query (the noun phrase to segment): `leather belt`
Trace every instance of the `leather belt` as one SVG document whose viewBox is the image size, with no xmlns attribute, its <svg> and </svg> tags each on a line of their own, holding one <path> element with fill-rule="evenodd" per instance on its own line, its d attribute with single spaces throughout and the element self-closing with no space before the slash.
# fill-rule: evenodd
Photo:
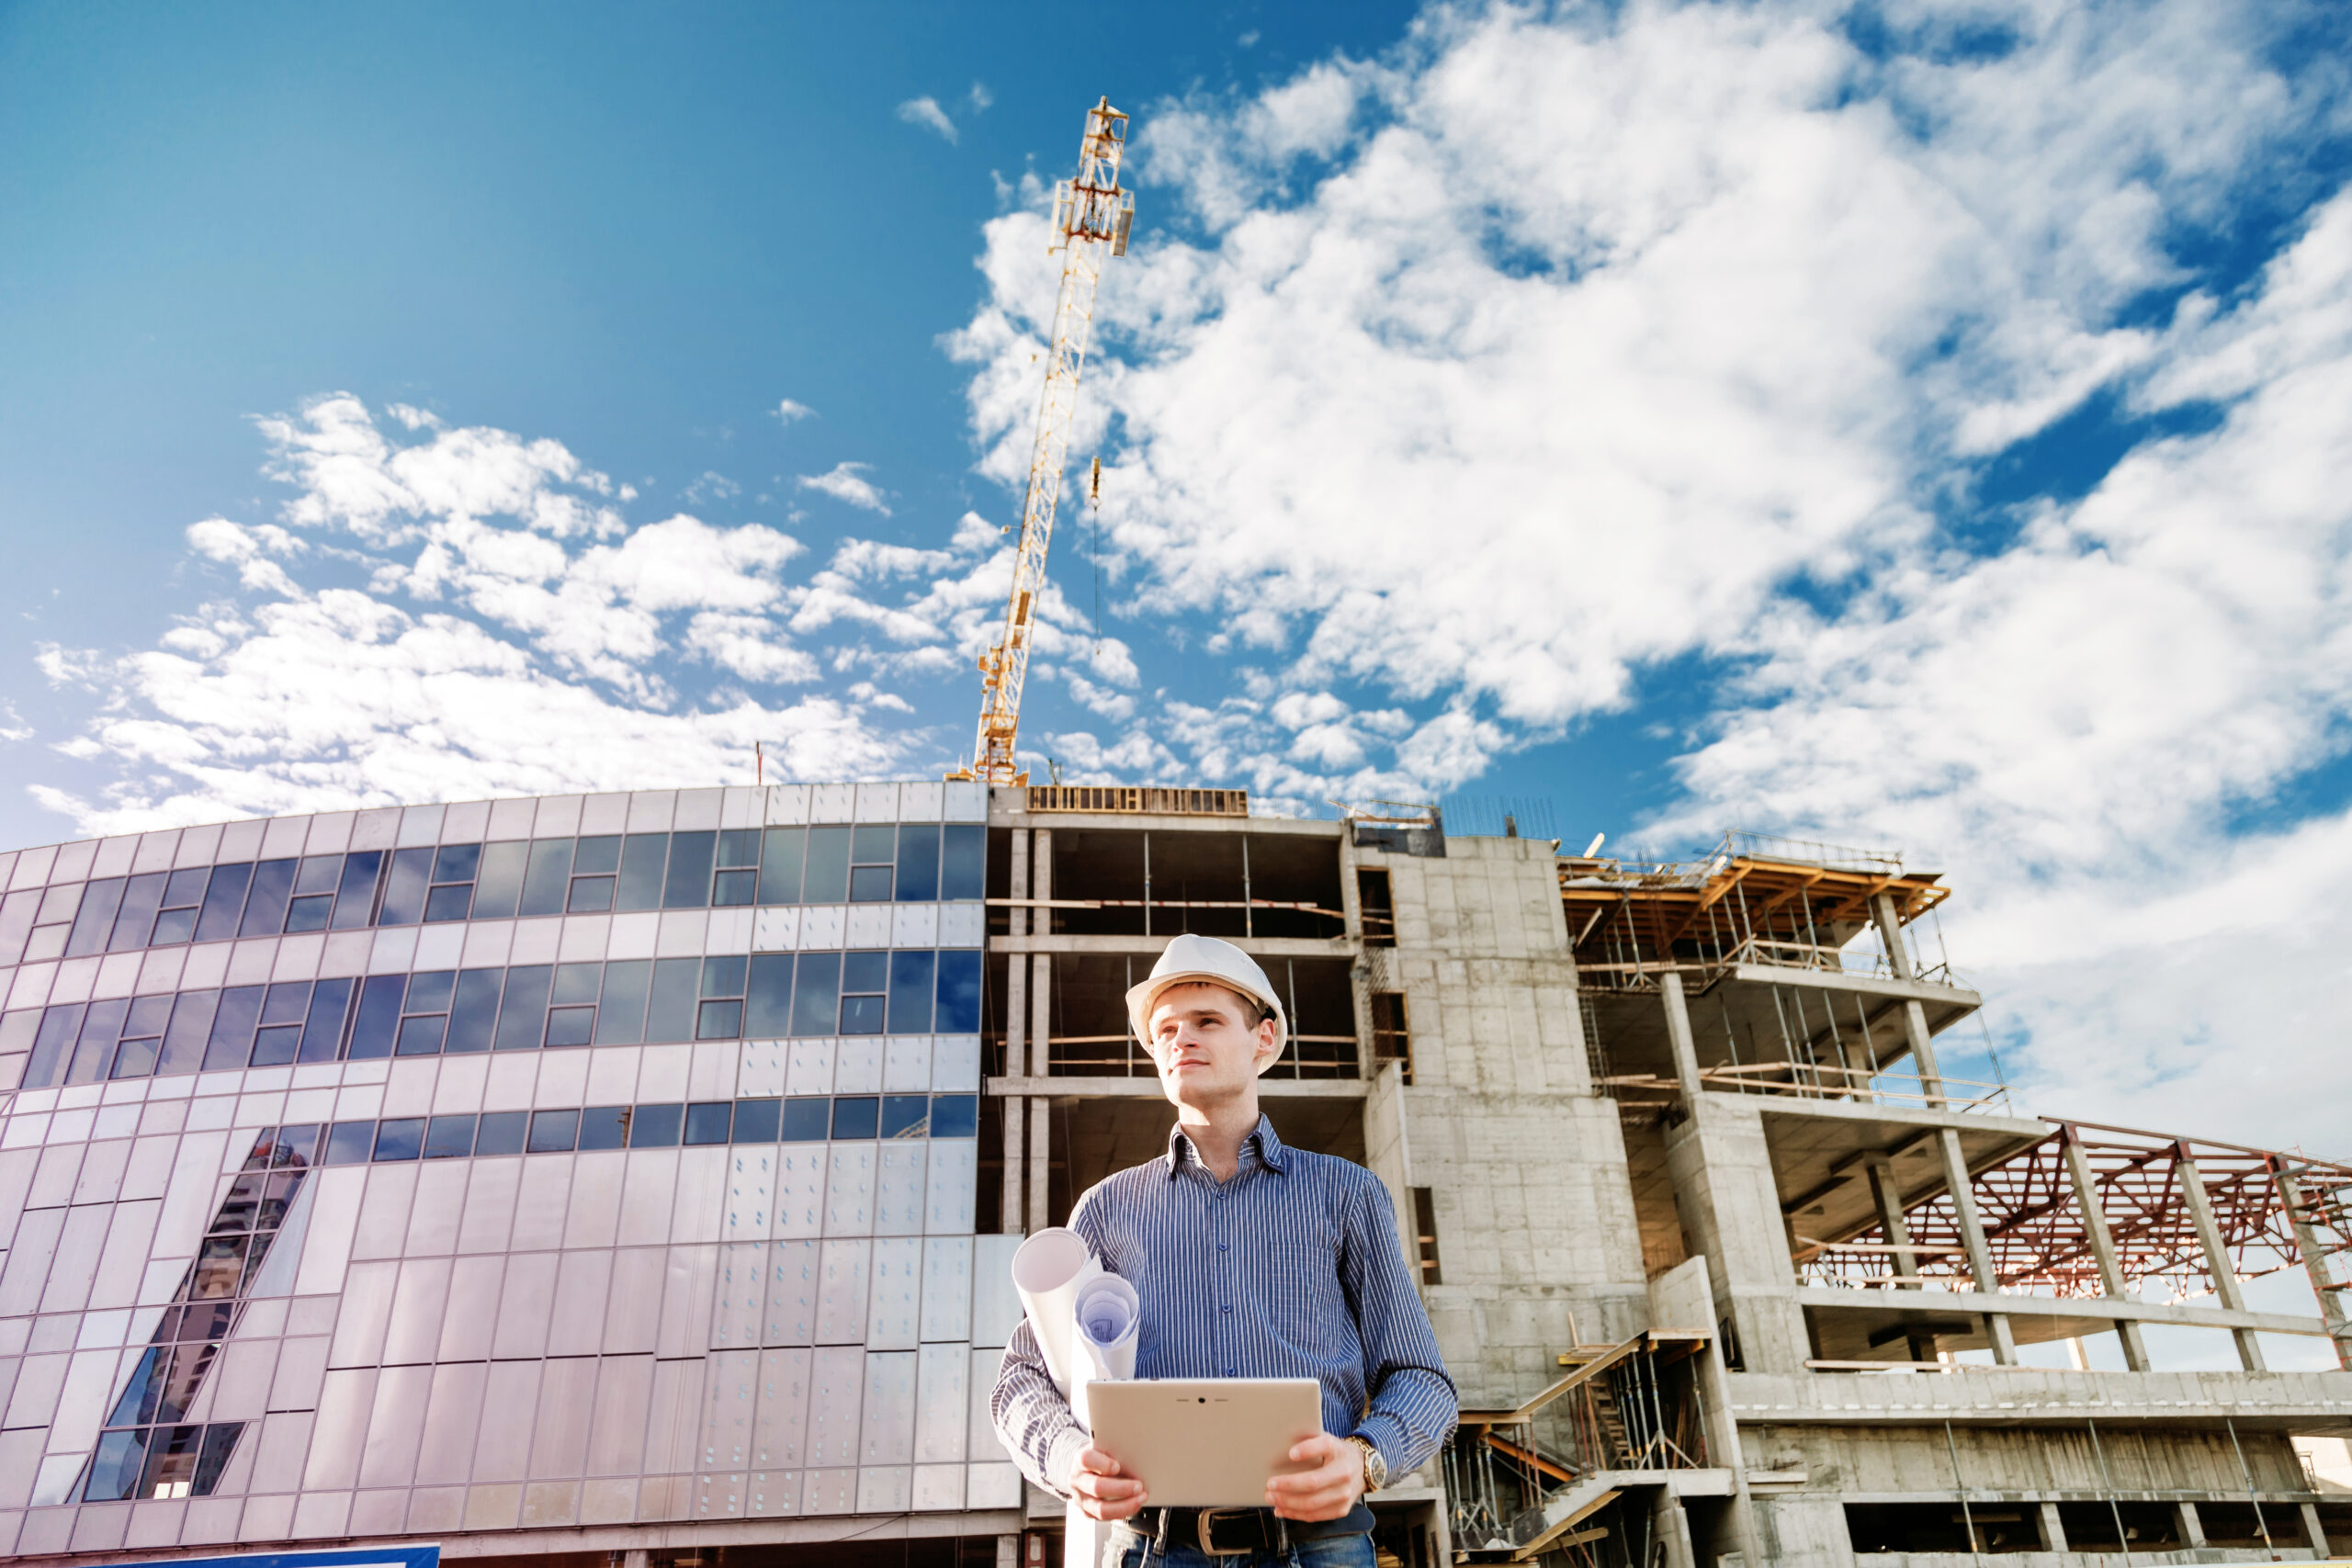
<svg viewBox="0 0 2352 1568">
<path fill-rule="evenodd" d="M 1372 1510 L 1360 1500 L 1346 1516 L 1325 1521 L 1283 1520 L 1268 1508 L 1147 1508 L 1133 1518 L 1120 1522 L 1117 1529 L 1165 1543 L 1190 1543 L 1210 1556 L 1237 1556 L 1254 1551 L 1282 1550 L 1290 1544 L 1369 1532 L 1375 1522 Z"/>
</svg>

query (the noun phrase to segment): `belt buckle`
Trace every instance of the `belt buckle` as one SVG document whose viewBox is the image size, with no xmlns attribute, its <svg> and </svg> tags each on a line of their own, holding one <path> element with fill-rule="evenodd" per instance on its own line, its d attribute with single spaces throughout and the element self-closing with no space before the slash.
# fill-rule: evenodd
<svg viewBox="0 0 2352 1568">
<path fill-rule="evenodd" d="M 1229 1557 L 1245 1555 L 1256 1550 L 1256 1545 L 1245 1545 L 1229 1548 L 1219 1548 L 1213 1544 L 1214 1521 L 1222 1517 L 1247 1517 L 1256 1515 L 1258 1510 L 1251 1507 L 1202 1508 L 1196 1515 L 1196 1534 L 1199 1548 L 1204 1554 L 1214 1557 Z"/>
</svg>

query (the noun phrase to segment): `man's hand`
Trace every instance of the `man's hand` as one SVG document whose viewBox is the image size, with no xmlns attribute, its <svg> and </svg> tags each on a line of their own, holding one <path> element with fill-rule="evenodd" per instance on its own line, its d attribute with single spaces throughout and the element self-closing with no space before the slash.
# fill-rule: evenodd
<svg viewBox="0 0 2352 1568">
<path fill-rule="evenodd" d="M 1069 1484 L 1082 1512 L 1097 1521 L 1114 1522 L 1132 1517 L 1147 1504 L 1147 1491 L 1141 1480 L 1125 1476 L 1117 1460 L 1090 1444 L 1077 1454 Z"/>
<path fill-rule="evenodd" d="M 1295 1463 L 1313 1463 L 1313 1470 L 1270 1478 L 1266 1491 L 1267 1505 L 1281 1517 L 1306 1522 L 1337 1519 L 1350 1511 L 1363 1490 L 1363 1462 L 1361 1450 L 1342 1438 L 1322 1434 L 1301 1441 L 1289 1450 L 1288 1459 Z"/>
</svg>

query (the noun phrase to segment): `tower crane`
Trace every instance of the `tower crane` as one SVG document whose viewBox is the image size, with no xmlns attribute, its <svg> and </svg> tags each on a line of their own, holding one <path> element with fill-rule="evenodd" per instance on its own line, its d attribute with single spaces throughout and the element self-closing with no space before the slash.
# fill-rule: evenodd
<svg viewBox="0 0 2352 1568">
<path fill-rule="evenodd" d="M 978 657 L 983 695 L 972 761 L 948 777 L 1004 784 L 1025 784 L 1027 774 L 1016 765 L 1015 746 L 1036 600 L 1045 590 L 1046 563 L 1099 279 L 1105 261 L 1126 253 L 1134 212 L 1134 196 L 1118 185 L 1128 118 L 1102 98 L 1088 114 L 1077 175 L 1056 187 L 1051 247 L 1065 257 L 1035 432 L 1018 547 L 1003 628 L 992 648 Z"/>
</svg>

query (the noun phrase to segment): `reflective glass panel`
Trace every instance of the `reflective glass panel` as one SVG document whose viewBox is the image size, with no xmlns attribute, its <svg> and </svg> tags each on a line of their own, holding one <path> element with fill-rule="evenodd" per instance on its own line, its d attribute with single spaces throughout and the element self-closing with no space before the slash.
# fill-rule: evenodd
<svg viewBox="0 0 2352 1568">
<path fill-rule="evenodd" d="M 523 1152 L 529 1113 L 518 1111 L 482 1113 L 478 1122 L 474 1148 L 477 1156 L 509 1155 Z"/>
<path fill-rule="evenodd" d="M 338 886 L 343 866 L 343 856 L 336 854 L 305 856 L 300 863 L 293 891 L 298 896 L 326 894 L 332 896 Z"/>
<path fill-rule="evenodd" d="M 849 871 L 850 828 L 831 826 L 808 829 L 802 903 L 832 903 L 845 901 Z"/>
<path fill-rule="evenodd" d="M 602 998 L 597 1018 L 594 1038 L 597 1043 L 634 1043 L 643 1042 L 647 1000 L 651 980 L 652 964 L 649 959 L 608 962 L 604 967 Z"/>
<path fill-rule="evenodd" d="M 882 1101 L 879 1134 L 884 1138 L 921 1137 L 924 1135 L 929 1115 L 929 1096 L 918 1095 L 887 1095 Z"/>
<path fill-rule="evenodd" d="M 896 1034 L 930 1033 L 935 980 L 935 953 L 930 950 L 901 950 L 890 954 L 888 1032 Z"/>
<path fill-rule="evenodd" d="M 462 971 L 458 978 L 444 1050 L 451 1054 L 475 1053 L 491 1049 L 502 983 L 502 971 L 492 967 Z"/>
<path fill-rule="evenodd" d="M 977 1115 L 978 1097 L 973 1095 L 941 1095 L 932 1097 L 929 1134 L 933 1138 L 971 1137 L 977 1135 Z"/>
<path fill-rule="evenodd" d="M 603 965 L 592 963 L 574 963 L 559 965 L 556 971 L 552 998 L 554 1004 L 593 1004 L 598 1001 Z"/>
<path fill-rule="evenodd" d="M 689 1145 L 719 1144 L 729 1141 L 732 1108 L 732 1101 L 692 1103 L 686 1107 L 684 1142 Z"/>
<path fill-rule="evenodd" d="M 825 1097 L 791 1099 L 786 1101 L 780 1137 L 783 1142 L 821 1142 L 828 1139 L 831 1102 Z"/>
<path fill-rule="evenodd" d="M 473 919 L 503 919 L 514 917 L 518 910 L 529 846 L 525 840 L 510 840 L 485 844 L 475 881 Z"/>
<path fill-rule="evenodd" d="M 614 874 L 618 869 L 623 839 L 618 835 L 600 835 L 582 838 L 578 840 L 571 870 L 575 876 L 584 874 Z"/>
<path fill-rule="evenodd" d="M 838 1097 L 834 1101 L 831 1135 L 834 1141 L 875 1138 L 877 1133 L 879 1100 L 876 1096 Z"/>
<path fill-rule="evenodd" d="M 282 932 L 298 863 L 290 858 L 263 862 L 256 866 L 238 934 L 248 937 L 274 935 Z"/>
<path fill-rule="evenodd" d="M 419 1157 L 425 1122 L 422 1117 L 381 1121 L 378 1123 L 373 1156 L 374 1160 L 380 1162 L 413 1160 Z"/>
<path fill-rule="evenodd" d="M 475 879 L 481 857 L 481 844 L 442 845 L 435 852 L 432 878 L 435 883 L 470 883 Z"/>
<path fill-rule="evenodd" d="M 385 885 L 378 922 L 382 927 L 418 923 L 421 919 L 429 886 L 430 869 L 434 850 L 414 848 L 394 852 Z"/>
<path fill-rule="evenodd" d="M 852 863 L 856 864 L 888 863 L 896 858 L 897 827 L 891 824 L 863 824 L 852 829 Z"/>
<path fill-rule="evenodd" d="M 798 954 L 794 990 L 792 1035 L 798 1036 L 819 1036 L 835 1033 L 838 1021 L 841 977 L 841 954 L 835 952 Z"/>
<path fill-rule="evenodd" d="M 542 1043 L 553 967 L 549 965 L 520 965 L 506 969 L 503 999 L 495 1039 L 495 1049 L 537 1049 Z"/>
<path fill-rule="evenodd" d="M 744 1028 L 747 1036 L 754 1038 L 783 1036 L 789 1028 L 789 1005 L 793 960 L 790 954 L 768 953 L 752 955 L 748 967 L 748 991 Z"/>
<path fill-rule="evenodd" d="M 742 1002 L 737 1000 L 714 1000 L 699 1003 L 695 1036 L 699 1040 L 724 1040 L 740 1038 L 741 1031 Z"/>
<path fill-rule="evenodd" d="M 757 901 L 763 905 L 790 904 L 798 900 L 806 830 L 801 828 L 775 828 L 764 830 L 763 853 L 759 870 Z"/>
<path fill-rule="evenodd" d="M 940 1033 L 976 1033 L 979 1030 L 981 998 L 981 953 L 976 949 L 940 949 L 933 1030 Z"/>
<path fill-rule="evenodd" d="M 537 1111 L 532 1112 L 526 1153 L 571 1151 L 576 1145 L 580 1111 L 575 1110 L 551 1111 Z"/>
<path fill-rule="evenodd" d="M 337 930 L 357 929 L 368 925 L 374 911 L 376 887 L 386 857 L 381 850 L 354 852 L 345 857 L 338 885 L 331 928 Z"/>
<path fill-rule="evenodd" d="M 707 907 L 709 900 L 716 834 L 708 831 L 672 833 L 668 868 L 664 886 L 663 907 L 667 908 L 693 908 Z"/>
<path fill-rule="evenodd" d="M 566 908 L 567 912 L 579 913 L 605 912 L 612 909 L 615 892 L 615 878 L 609 875 L 575 876 L 571 883 Z"/>
<path fill-rule="evenodd" d="M 592 1043 L 596 1009 L 591 1007 L 559 1007 L 549 1010 L 544 1043 L 551 1047 L 583 1046 Z"/>
<path fill-rule="evenodd" d="M 937 824 L 903 824 L 898 829 L 896 897 L 900 901 L 933 901 L 938 897 L 940 829 Z"/>
<path fill-rule="evenodd" d="M 582 1151 L 615 1149 L 625 1147 L 628 1107 L 620 1106 L 588 1107 L 582 1111 L 578 1146 Z"/>
<path fill-rule="evenodd" d="M 265 987 L 258 986 L 224 988 L 213 1020 L 203 1064 L 205 1071 L 247 1066 L 254 1032 L 256 1027 Z"/>
<path fill-rule="evenodd" d="M 466 919 L 469 915 L 473 888 L 470 883 L 435 886 L 429 893 L 423 918 L 426 923 L 443 923 Z"/>
<path fill-rule="evenodd" d="M 625 840 L 615 902 L 616 908 L 630 911 L 652 909 L 661 907 L 662 882 L 668 850 L 669 834 L 663 833 L 629 834 Z"/>
<path fill-rule="evenodd" d="M 359 1121 L 334 1123 L 330 1127 L 320 1162 L 324 1165 L 343 1165 L 367 1162 L 371 1155 L 375 1132 L 373 1122 Z"/>
<path fill-rule="evenodd" d="M 477 1119 L 471 1115 L 434 1116 L 428 1122 L 422 1153 L 425 1159 L 466 1156 L 473 1152 Z"/>
<path fill-rule="evenodd" d="M 735 1103 L 731 1139 L 742 1145 L 777 1142 L 780 1125 L 782 1100 L 775 1099 L 741 1100 Z"/>
<path fill-rule="evenodd" d="M 646 1040 L 650 1043 L 682 1042 L 693 1039 L 702 961 L 691 958 L 656 960 L 646 1028 Z"/>
<path fill-rule="evenodd" d="M 886 865 L 854 867 L 850 875 L 849 902 L 885 902 L 890 900 L 892 890 L 892 870 Z"/>
<path fill-rule="evenodd" d="M 978 824 L 948 824 L 943 829 L 940 897 L 944 900 L 977 900 L 983 897 L 985 889 L 985 828 Z"/>
<path fill-rule="evenodd" d="M 120 951 L 145 946 L 162 899 L 166 874 L 160 872 L 130 878 L 107 945 L 109 951 Z"/>
<path fill-rule="evenodd" d="M 679 1143 L 684 1108 L 681 1103 L 639 1105 L 634 1108 L 629 1122 L 629 1145 L 630 1148 L 675 1146 Z"/>
<path fill-rule="evenodd" d="M 315 985 L 305 1018 L 299 1059 L 306 1063 L 334 1061 L 337 1056 L 344 1025 L 357 982 L 354 977 L 337 977 L 320 981 Z"/>
<path fill-rule="evenodd" d="M 528 865 L 518 913 L 525 917 L 558 914 L 564 910 L 571 868 L 573 842 L 571 839 L 548 839 L 530 841 Z"/>
<path fill-rule="evenodd" d="M 126 884 L 122 877 L 95 880 L 86 886 L 63 951 L 69 957 L 103 951 L 122 901 Z"/>
<path fill-rule="evenodd" d="M 882 996 L 845 996 L 842 1000 L 839 1032 L 843 1035 L 873 1035 L 884 1032 L 886 1024 L 885 999 Z"/>
</svg>

